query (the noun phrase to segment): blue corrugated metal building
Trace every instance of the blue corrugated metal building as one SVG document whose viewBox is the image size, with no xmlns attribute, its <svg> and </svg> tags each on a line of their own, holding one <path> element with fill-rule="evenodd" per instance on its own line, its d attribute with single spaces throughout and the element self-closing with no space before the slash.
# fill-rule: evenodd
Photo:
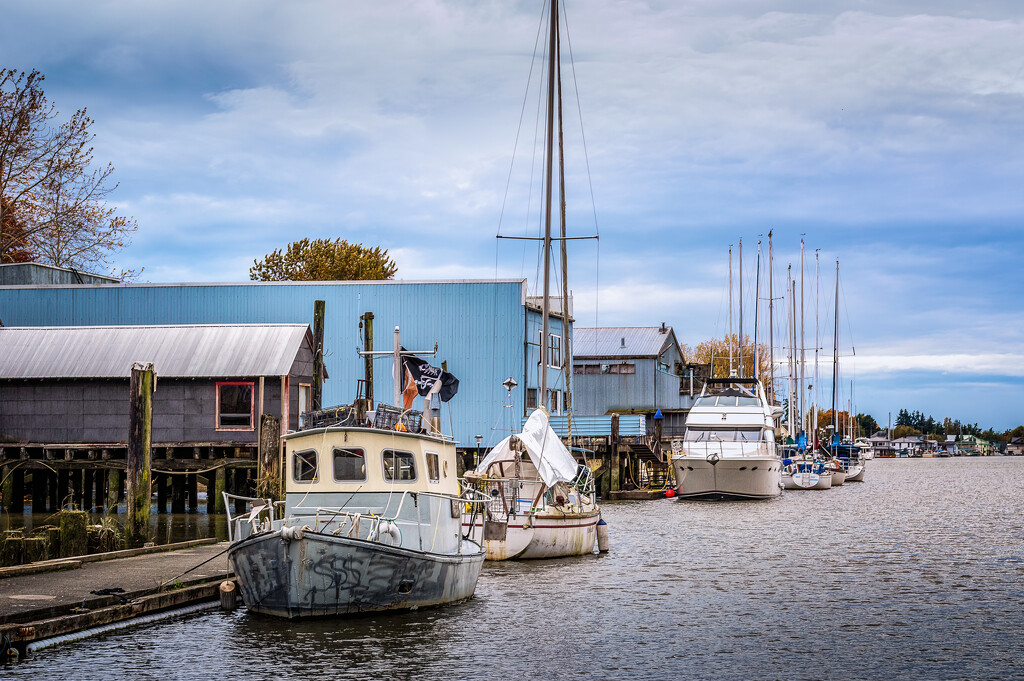
<svg viewBox="0 0 1024 681">
<path fill-rule="evenodd" d="M 331 378 L 324 384 L 324 405 L 347 403 L 354 399 L 357 380 L 363 377 L 363 361 L 356 353 L 363 346 L 359 320 L 364 311 L 374 313 L 374 350 L 391 349 L 395 325 L 401 328 L 403 346 L 410 350 L 438 349 L 432 365 L 446 361 L 448 370 L 460 379 L 459 393 L 442 409 L 442 427 L 466 447 L 474 447 L 476 434 L 482 436 L 482 446 L 493 444 L 519 424 L 529 405 L 538 401 L 540 312 L 527 298 L 524 279 L 471 281 L 273 282 L 42 286 L 0 286 L 0 320 L 6 326 L 69 326 L 190 324 L 312 323 L 314 300 L 326 300 L 325 361 Z M 392 402 L 393 386 L 390 358 L 375 361 L 374 390 L 377 401 Z M 560 317 L 550 323 L 552 349 L 559 348 L 550 363 L 555 366 L 571 344 L 571 323 L 564 334 Z M 549 400 L 555 415 L 561 411 L 564 379 L 559 366 L 548 368 Z M 510 401 L 501 383 L 510 376 L 518 382 Z"/>
</svg>

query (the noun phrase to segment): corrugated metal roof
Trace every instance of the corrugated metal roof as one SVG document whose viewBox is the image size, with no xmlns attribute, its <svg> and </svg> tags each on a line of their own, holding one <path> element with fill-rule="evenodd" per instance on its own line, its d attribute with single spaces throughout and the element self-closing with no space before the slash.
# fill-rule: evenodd
<svg viewBox="0 0 1024 681">
<path fill-rule="evenodd" d="M 673 338 L 672 327 L 666 326 L 663 334 L 660 327 L 625 327 L 575 328 L 573 338 L 573 355 L 575 359 L 589 358 L 658 357 Z"/>
<path fill-rule="evenodd" d="M 158 376 L 173 377 L 235 377 L 280 376 L 288 374 L 308 330 L 308 324 L 256 324 L 251 325 L 100 326 L 84 327 L 16 327 L 0 328 L 0 379 L 55 378 L 108 378 L 129 377 L 133 362 L 153 362 Z"/>
</svg>

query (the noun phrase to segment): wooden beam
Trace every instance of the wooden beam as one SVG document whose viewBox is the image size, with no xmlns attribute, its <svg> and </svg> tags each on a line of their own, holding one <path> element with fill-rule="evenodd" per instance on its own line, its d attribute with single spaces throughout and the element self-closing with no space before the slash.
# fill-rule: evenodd
<svg viewBox="0 0 1024 681">
<path fill-rule="evenodd" d="M 127 478 L 127 521 L 125 529 L 125 544 L 128 549 L 141 546 L 149 540 L 149 525 L 151 490 L 152 430 L 152 398 L 155 387 L 156 374 L 152 363 L 137 363 L 132 366 L 129 390 L 129 430 L 126 460 Z"/>
</svg>

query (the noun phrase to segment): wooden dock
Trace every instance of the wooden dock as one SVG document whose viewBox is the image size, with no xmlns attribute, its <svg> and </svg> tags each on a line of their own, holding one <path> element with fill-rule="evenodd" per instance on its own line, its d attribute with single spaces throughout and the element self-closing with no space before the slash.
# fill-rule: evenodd
<svg viewBox="0 0 1024 681">
<path fill-rule="evenodd" d="M 226 555 L 228 544 L 211 539 L 103 554 L 94 554 L 8 568 L 0 576 L 0 648 L 17 650 L 23 656 L 29 644 L 151 614 L 217 599 L 219 584 L 232 577 Z M 55 571 L 39 572 L 48 568 Z"/>
</svg>

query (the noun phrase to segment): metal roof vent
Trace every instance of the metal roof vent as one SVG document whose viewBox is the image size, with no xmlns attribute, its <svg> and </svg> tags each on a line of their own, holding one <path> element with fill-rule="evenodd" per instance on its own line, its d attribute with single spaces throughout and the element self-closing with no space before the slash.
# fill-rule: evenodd
<svg viewBox="0 0 1024 681">
<path fill-rule="evenodd" d="M 626 346 L 625 337 L 622 337 L 621 339 L 621 343 L 620 347 L 623 348 L 627 347 Z"/>
<path fill-rule="evenodd" d="M 659 331 L 662 335 L 663 334 L 667 333 L 667 328 L 665 322 L 661 322 L 661 326 Z"/>
</svg>

